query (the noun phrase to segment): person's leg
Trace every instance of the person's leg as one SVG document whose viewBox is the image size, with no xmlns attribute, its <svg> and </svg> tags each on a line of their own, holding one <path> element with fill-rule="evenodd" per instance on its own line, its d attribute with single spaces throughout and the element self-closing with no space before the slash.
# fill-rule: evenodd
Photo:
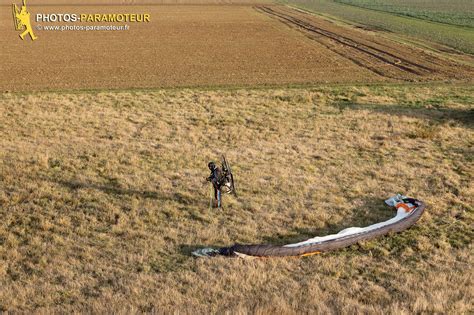
<svg viewBox="0 0 474 315">
<path fill-rule="evenodd" d="M 219 191 L 216 185 L 214 184 L 213 183 L 214 194 L 213 207 L 219 207 Z"/>
</svg>

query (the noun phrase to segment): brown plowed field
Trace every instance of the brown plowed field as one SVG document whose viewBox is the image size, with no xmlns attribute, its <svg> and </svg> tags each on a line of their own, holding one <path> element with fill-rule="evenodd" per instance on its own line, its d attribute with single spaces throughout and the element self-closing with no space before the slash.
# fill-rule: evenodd
<svg viewBox="0 0 474 315">
<path fill-rule="evenodd" d="M 1 76 L 0 90 L 15 91 L 57 89 L 82 89 L 139 88 L 232 85 L 248 86 L 274 84 L 337 83 L 358 83 L 445 80 L 470 80 L 473 76 L 472 69 L 436 58 L 421 51 L 388 41 L 363 31 L 338 26 L 308 14 L 281 6 L 247 5 L 184 5 L 128 6 L 62 6 L 47 5 L 29 7 L 31 13 L 151 13 L 151 22 L 146 24 L 131 23 L 129 31 L 35 31 L 39 39 L 34 42 L 18 40 L 18 32 L 14 30 L 10 10 L 5 5 L 0 13 Z"/>
<path fill-rule="evenodd" d="M 215 4 L 224 5 L 258 4 L 272 3 L 272 0 L 74 0 L 32 0 L 31 2 L 27 2 L 28 5 L 90 5 L 98 6 L 111 5 L 155 5 L 159 4 L 186 5 L 211 5 Z M 0 5 L 6 5 L 10 6 L 13 1 L 11 0 L 0 0 Z M 17 4 L 21 4 L 21 0 L 17 0 Z"/>
</svg>

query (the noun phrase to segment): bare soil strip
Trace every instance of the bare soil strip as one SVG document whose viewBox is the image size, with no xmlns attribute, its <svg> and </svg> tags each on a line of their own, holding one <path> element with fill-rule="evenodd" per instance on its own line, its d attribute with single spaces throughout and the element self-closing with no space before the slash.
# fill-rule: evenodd
<svg viewBox="0 0 474 315">
<path fill-rule="evenodd" d="M 302 11 L 282 6 L 262 6 L 255 6 L 258 11 L 280 20 L 287 25 L 303 32 L 310 38 L 318 42 L 339 55 L 350 60 L 358 65 L 387 78 L 409 81 L 420 81 L 438 79 L 472 79 L 473 69 L 469 67 L 456 64 L 452 62 L 435 57 L 415 48 L 401 45 L 361 31 L 341 27 Z"/>
</svg>

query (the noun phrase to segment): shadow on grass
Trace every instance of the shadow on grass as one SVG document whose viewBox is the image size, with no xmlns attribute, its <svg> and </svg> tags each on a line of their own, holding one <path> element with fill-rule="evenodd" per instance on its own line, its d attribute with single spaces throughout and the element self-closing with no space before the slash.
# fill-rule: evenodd
<svg viewBox="0 0 474 315">
<path fill-rule="evenodd" d="M 198 249 L 200 249 L 208 247 L 209 246 L 199 245 L 181 244 L 180 244 L 178 248 L 180 253 L 185 256 L 192 256 L 192 252 Z"/>
<path fill-rule="evenodd" d="M 59 184 L 72 190 L 86 189 L 90 189 L 99 190 L 108 194 L 118 195 L 139 196 L 145 198 L 155 199 L 159 199 L 160 197 L 158 193 L 154 191 L 150 191 L 129 189 L 124 189 L 119 187 L 115 184 L 101 184 L 89 182 L 83 182 L 72 180 L 55 180 L 55 182 Z"/>
<path fill-rule="evenodd" d="M 142 190 L 134 189 L 127 189 L 119 187 L 116 183 L 105 184 L 101 184 L 90 182 L 84 182 L 72 180 L 54 180 L 54 182 L 59 184 L 72 190 L 85 189 L 91 189 L 98 190 L 111 195 L 122 196 L 133 196 L 147 199 L 151 199 L 163 201 L 171 201 L 176 202 L 183 205 L 190 205 L 195 203 L 198 201 L 196 199 L 179 192 L 167 193 L 155 191 Z"/>
<path fill-rule="evenodd" d="M 369 104 L 355 104 L 347 102 L 335 104 L 341 112 L 346 109 L 357 110 L 369 110 L 380 113 L 401 116 L 411 117 L 421 119 L 426 119 L 431 121 L 440 123 L 452 120 L 470 128 L 474 128 L 474 109 L 457 109 L 445 108 L 434 106 L 434 108 L 427 108 L 419 106 L 401 105 L 391 104 L 393 105 Z"/>
</svg>

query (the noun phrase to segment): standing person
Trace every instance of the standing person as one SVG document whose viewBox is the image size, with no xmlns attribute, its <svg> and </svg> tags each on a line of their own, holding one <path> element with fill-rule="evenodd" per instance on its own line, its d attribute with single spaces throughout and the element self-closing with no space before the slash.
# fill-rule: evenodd
<svg viewBox="0 0 474 315">
<path fill-rule="evenodd" d="M 225 182 L 226 177 L 224 173 L 221 168 L 220 168 L 213 162 L 209 162 L 208 165 L 209 170 L 210 169 L 211 173 L 207 180 L 211 182 L 213 186 L 214 194 L 214 207 L 220 208 L 221 206 L 221 195 L 222 197 L 221 187 Z"/>
</svg>

